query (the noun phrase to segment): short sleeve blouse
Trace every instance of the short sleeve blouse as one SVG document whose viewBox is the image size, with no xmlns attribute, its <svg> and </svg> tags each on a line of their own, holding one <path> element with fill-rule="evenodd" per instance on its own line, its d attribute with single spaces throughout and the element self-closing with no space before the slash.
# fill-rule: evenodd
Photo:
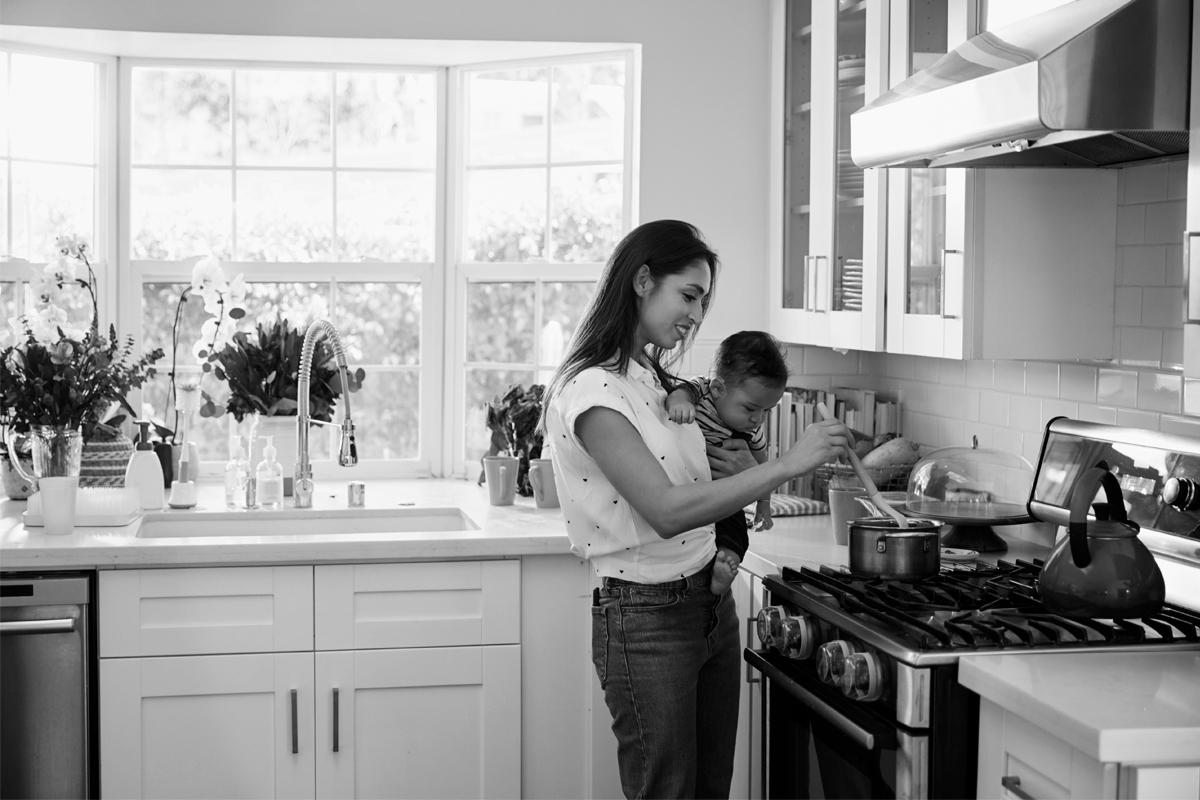
<svg viewBox="0 0 1200 800">
<path fill-rule="evenodd" d="M 665 409 L 666 393 L 654 373 L 632 360 L 624 376 L 609 368 L 595 367 L 579 373 L 552 399 L 547 414 L 547 429 L 559 497 L 573 552 L 590 560 L 598 575 L 645 583 L 662 583 L 696 573 L 710 561 L 716 550 L 712 523 L 664 540 L 614 488 L 576 435 L 575 424 L 582 413 L 594 407 L 611 408 L 628 418 L 674 485 L 712 480 L 703 437 L 696 424 L 681 425 L 670 421 Z"/>
</svg>

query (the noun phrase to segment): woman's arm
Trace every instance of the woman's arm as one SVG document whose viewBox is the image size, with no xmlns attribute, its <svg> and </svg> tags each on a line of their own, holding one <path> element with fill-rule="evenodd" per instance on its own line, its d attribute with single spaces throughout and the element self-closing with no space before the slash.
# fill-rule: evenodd
<svg viewBox="0 0 1200 800">
<path fill-rule="evenodd" d="M 844 453 L 850 436 L 844 425 L 834 420 L 814 424 L 807 429 L 794 447 L 780 458 L 716 481 L 678 485 L 672 484 L 655 455 L 650 452 L 641 436 L 626 417 L 613 409 L 595 406 L 579 416 L 575 426 L 576 432 L 586 449 L 621 496 L 665 539 L 724 518 L 769 492 L 782 483 Z"/>
</svg>

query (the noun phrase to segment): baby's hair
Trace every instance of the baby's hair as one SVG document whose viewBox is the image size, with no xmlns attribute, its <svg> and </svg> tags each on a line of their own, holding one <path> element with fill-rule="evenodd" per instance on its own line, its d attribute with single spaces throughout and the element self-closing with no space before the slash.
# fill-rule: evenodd
<svg viewBox="0 0 1200 800">
<path fill-rule="evenodd" d="M 770 334 L 760 331 L 741 331 L 724 339 L 718 347 L 715 359 L 715 373 L 727 386 L 734 387 L 751 378 L 758 378 L 772 388 L 785 387 L 789 372 L 785 356 L 786 351 L 778 340 Z"/>
</svg>

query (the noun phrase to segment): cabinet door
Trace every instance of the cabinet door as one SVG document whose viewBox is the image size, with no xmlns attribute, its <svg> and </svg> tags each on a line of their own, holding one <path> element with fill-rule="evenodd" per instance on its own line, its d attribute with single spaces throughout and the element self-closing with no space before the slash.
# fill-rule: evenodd
<svg viewBox="0 0 1200 800">
<path fill-rule="evenodd" d="M 1200 146 L 1189 149 L 1187 179 L 1186 230 L 1184 234 L 1184 274 L 1185 296 L 1184 352 L 1184 376 L 1191 378 L 1200 378 Z M 1200 143 L 1200 60 L 1200 15 L 1193 12 L 1193 24 L 1190 99 L 1190 141 Z M 1185 397 L 1184 411 L 1195 413 L 1195 408 L 1186 402 L 1189 398 Z"/>
<path fill-rule="evenodd" d="M 520 561 L 513 560 L 317 566 L 315 574 L 316 650 L 446 646 L 519 643 L 520 628 Z"/>
<path fill-rule="evenodd" d="M 783 181 L 771 183 L 772 209 L 782 220 L 780 249 L 772 247 L 769 296 L 773 332 L 786 341 L 844 348 L 879 350 L 883 342 L 883 281 L 886 171 L 863 171 L 850 158 L 850 115 L 884 88 L 887 62 L 886 4 L 863 2 L 814 2 L 810 0 L 782 0 L 772 6 L 772 95 L 781 111 L 772 117 L 772 129 L 779 125 L 783 134 L 773 139 L 771 171 L 783 173 Z"/>
<path fill-rule="evenodd" d="M 520 797 L 521 713 L 520 646 L 506 646 L 323 652 L 316 653 L 317 715 L 317 796 L 323 798 L 451 798 Z"/>
<path fill-rule="evenodd" d="M 313 653 L 301 653 L 114 659 L 100 659 L 100 742 L 101 784 L 106 798 L 298 798 L 314 796 Z"/>
<path fill-rule="evenodd" d="M 888 187 L 887 280 L 887 351 L 925 356 L 963 358 L 966 275 L 966 240 L 967 198 L 974 187 L 970 171 L 963 169 L 891 169 L 892 178 Z M 890 19 L 890 86 L 896 85 L 940 58 L 976 32 L 975 3 L 967 0 L 892 0 Z"/>
</svg>

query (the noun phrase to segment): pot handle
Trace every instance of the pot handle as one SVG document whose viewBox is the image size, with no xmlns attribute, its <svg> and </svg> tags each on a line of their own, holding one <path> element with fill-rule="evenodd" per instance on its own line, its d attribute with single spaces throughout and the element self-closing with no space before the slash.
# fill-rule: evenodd
<svg viewBox="0 0 1200 800">
<path fill-rule="evenodd" d="M 1127 519 L 1122 492 L 1118 479 L 1106 469 L 1092 468 L 1085 472 L 1073 490 L 1068 531 L 1072 556 L 1075 566 L 1082 569 L 1090 564 L 1091 556 L 1087 541 L 1087 513 L 1098 487 L 1103 486 L 1106 496 L 1111 520 L 1124 523 Z"/>
</svg>

